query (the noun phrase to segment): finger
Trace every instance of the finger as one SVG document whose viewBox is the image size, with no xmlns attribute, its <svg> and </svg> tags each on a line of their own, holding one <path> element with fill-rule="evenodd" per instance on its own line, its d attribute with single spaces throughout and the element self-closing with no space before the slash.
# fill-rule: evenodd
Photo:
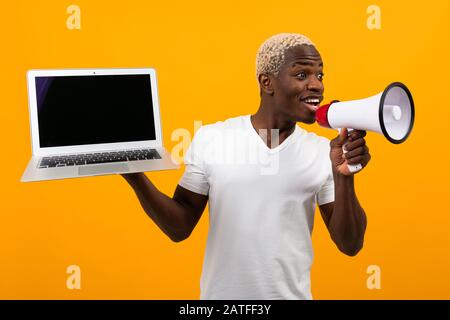
<svg viewBox="0 0 450 320">
<path fill-rule="evenodd" d="M 357 140 L 357 139 L 365 137 L 367 133 L 363 130 L 352 130 L 349 135 L 349 139 L 350 141 Z"/>
<path fill-rule="evenodd" d="M 369 152 L 366 156 L 366 159 L 364 161 L 363 166 L 366 166 L 370 160 L 371 158 L 371 156 Z"/>
<path fill-rule="evenodd" d="M 364 146 L 358 147 L 346 153 L 345 154 L 346 159 L 349 159 L 359 155 L 363 155 L 368 153 L 369 150 L 367 146 L 365 144 Z"/>
<path fill-rule="evenodd" d="M 359 164 L 363 166 L 363 167 L 367 166 L 367 165 L 372 157 L 369 152 L 368 154 L 360 155 L 362 156 L 357 156 L 348 160 L 347 161 L 348 164 Z"/>
<path fill-rule="evenodd" d="M 347 159 L 347 163 L 350 164 L 354 165 L 355 164 L 361 164 L 363 167 L 367 165 L 371 158 L 370 154 L 363 154 L 365 155 L 361 155 L 351 158 L 352 159 Z"/>
<path fill-rule="evenodd" d="M 339 142 L 343 144 L 346 140 L 348 136 L 348 132 L 347 128 L 342 128 L 339 135 Z"/>
<path fill-rule="evenodd" d="M 367 155 L 359 155 L 354 157 L 353 157 L 349 159 L 346 159 L 348 164 L 353 164 L 351 165 L 358 164 L 363 164 L 361 163 L 365 160 L 365 156 Z"/>
<path fill-rule="evenodd" d="M 363 146 L 366 144 L 366 141 L 362 138 L 357 139 L 357 140 L 345 143 L 344 146 L 345 150 L 348 151 L 354 150 L 355 148 Z"/>
</svg>

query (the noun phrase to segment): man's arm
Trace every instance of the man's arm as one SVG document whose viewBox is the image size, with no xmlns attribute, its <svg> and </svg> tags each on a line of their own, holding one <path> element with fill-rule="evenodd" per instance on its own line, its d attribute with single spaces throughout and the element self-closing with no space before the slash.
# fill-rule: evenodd
<svg viewBox="0 0 450 320">
<path fill-rule="evenodd" d="M 367 224 L 367 220 L 366 215 L 357 198 L 354 188 L 354 180 L 353 176 L 338 176 L 334 175 L 335 187 L 335 201 L 319 206 L 321 214 L 333 241 L 336 244 L 340 251 L 350 256 L 354 256 L 363 248 L 364 236 Z"/>
<path fill-rule="evenodd" d="M 354 174 L 349 171 L 348 164 L 355 164 L 360 163 L 364 169 L 366 167 L 371 158 L 368 148 L 364 139 L 366 132 L 359 130 L 353 130 L 349 135 L 346 128 L 343 128 L 338 136 L 330 142 L 330 157 L 332 164 L 332 168 L 334 181 L 335 197 L 334 202 L 323 205 L 319 207 L 323 218 L 333 241 L 342 252 L 350 256 L 354 256 L 362 249 L 367 222 L 366 215 L 357 198 L 354 186 Z M 344 145 L 347 152 L 344 154 L 342 148 Z"/>
<path fill-rule="evenodd" d="M 145 212 L 172 241 L 177 242 L 184 240 L 189 237 L 199 220 L 206 206 L 208 200 L 208 196 L 203 195 L 192 192 L 178 185 L 175 191 L 173 198 L 171 198 L 159 191 L 143 173 L 133 173 L 122 175 L 134 190 Z"/>
</svg>

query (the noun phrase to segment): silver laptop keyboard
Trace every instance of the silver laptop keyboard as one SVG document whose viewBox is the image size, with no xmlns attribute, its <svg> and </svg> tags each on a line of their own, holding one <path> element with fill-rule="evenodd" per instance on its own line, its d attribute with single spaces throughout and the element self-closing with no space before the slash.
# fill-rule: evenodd
<svg viewBox="0 0 450 320">
<path fill-rule="evenodd" d="M 87 165 L 102 163 L 134 161 L 156 159 L 161 159 L 161 157 L 155 149 L 139 149 L 137 150 L 118 151 L 110 152 L 103 152 L 79 154 L 65 155 L 43 157 L 39 163 L 38 168 L 44 168 Z"/>
</svg>

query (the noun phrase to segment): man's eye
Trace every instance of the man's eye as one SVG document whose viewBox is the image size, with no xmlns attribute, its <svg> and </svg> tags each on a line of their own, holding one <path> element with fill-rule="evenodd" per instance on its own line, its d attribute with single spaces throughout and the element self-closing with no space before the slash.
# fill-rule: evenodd
<svg viewBox="0 0 450 320">
<path fill-rule="evenodd" d="M 301 72 L 297 74 L 297 78 L 302 79 L 306 79 L 306 73 L 305 72 Z"/>
<path fill-rule="evenodd" d="M 319 73 L 317 76 L 320 81 L 322 81 L 324 76 L 324 74 L 323 73 Z"/>
</svg>

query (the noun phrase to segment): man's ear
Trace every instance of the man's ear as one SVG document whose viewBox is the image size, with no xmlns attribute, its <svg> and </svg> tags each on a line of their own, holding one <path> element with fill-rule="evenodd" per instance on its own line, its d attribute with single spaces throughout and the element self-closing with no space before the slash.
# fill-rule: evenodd
<svg viewBox="0 0 450 320">
<path fill-rule="evenodd" d="M 258 79 L 261 91 L 269 95 L 273 95 L 274 93 L 273 86 L 273 82 L 270 76 L 266 74 L 260 74 L 258 77 Z"/>
</svg>

